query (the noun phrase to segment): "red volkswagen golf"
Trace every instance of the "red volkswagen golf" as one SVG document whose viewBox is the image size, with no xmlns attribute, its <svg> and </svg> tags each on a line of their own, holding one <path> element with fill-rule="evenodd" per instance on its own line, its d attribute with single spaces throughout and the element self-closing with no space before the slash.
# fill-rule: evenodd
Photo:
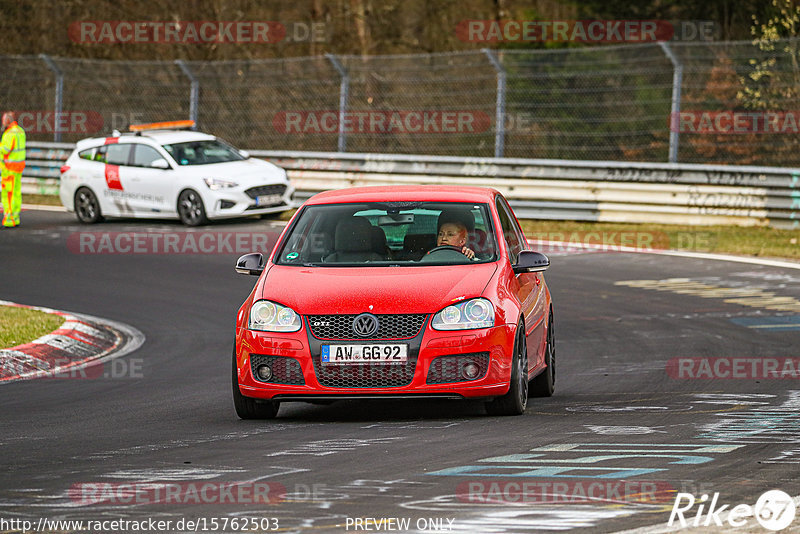
<svg viewBox="0 0 800 534">
<path fill-rule="evenodd" d="M 310 402 L 371 398 L 427 398 L 484 399 L 489 415 L 522 415 L 529 396 L 551 396 L 555 386 L 555 345 L 551 296 L 542 273 L 549 265 L 548 257 L 531 250 L 508 203 L 497 190 L 483 188 L 430 186 L 354 188 L 317 194 L 300 208 L 285 229 L 268 259 L 257 253 L 240 257 L 235 270 L 260 277 L 238 313 L 232 368 L 233 400 L 239 418 L 275 418 L 281 402 L 298 401 Z"/>
</svg>

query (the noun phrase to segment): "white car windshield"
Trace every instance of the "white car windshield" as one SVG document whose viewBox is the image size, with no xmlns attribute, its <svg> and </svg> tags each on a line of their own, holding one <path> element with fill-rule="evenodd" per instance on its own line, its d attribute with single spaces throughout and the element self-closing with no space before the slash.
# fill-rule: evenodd
<svg viewBox="0 0 800 534">
<path fill-rule="evenodd" d="M 275 260 L 280 265 L 347 266 L 409 266 L 439 264 L 466 264 L 492 261 L 496 259 L 496 242 L 488 206 L 484 204 L 445 202 L 371 202 L 306 206 L 298 216 L 286 236 Z M 475 253 L 473 258 L 461 252 L 465 246 Z"/>
<path fill-rule="evenodd" d="M 180 166 L 192 165 L 199 165 L 219 163 L 244 160 L 245 159 L 238 150 L 219 140 L 203 140 L 197 141 L 162 145 L 163 147 L 173 158 Z"/>
</svg>

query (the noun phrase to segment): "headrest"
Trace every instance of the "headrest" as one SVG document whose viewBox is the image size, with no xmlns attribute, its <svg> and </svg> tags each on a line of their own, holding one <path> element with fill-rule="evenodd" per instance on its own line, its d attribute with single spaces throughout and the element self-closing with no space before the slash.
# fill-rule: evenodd
<svg viewBox="0 0 800 534">
<path fill-rule="evenodd" d="M 347 252 L 364 252 L 372 250 L 373 238 L 372 226 L 367 219 L 356 217 L 342 220 L 336 226 L 334 242 L 334 247 L 336 251 Z"/>
<path fill-rule="evenodd" d="M 456 223 L 465 226 L 468 231 L 473 231 L 475 227 L 474 215 L 472 213 L 469 209 L 457 208 L 446 209 L 441 212 L 438 218 L 437 225 L 437 229 L 441 228 L 442 225 L 448 223 Z"/>
</svg>

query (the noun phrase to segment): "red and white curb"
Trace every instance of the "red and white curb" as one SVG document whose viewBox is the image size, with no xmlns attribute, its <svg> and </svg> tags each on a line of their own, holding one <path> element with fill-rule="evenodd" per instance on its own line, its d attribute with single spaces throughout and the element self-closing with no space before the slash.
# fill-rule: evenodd
<svg viewBox="0 0 800 534">
<path fill-rule="evenodd" d="M 145 337 L 140 331 L 128 325 L 114 321 L 82 314 L 76 314 L 43 307 L 31 306 L 0 300 L 0 305 L 30 309 L 61 316 L 65 321 L 58 329 L 33 341 L 7 349 L 0 350 L 0 384 L 25 379 L 72 374 L 85 367 L 123 356 L 137 349 L 143 344 Z"/>
</svg>

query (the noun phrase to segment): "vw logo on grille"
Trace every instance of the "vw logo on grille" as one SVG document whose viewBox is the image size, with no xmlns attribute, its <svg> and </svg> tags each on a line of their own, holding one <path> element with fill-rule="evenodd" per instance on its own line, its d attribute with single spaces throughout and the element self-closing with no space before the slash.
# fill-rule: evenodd
<svg viewBox="0 0 800 534">
<path fill-rule="evenodd" d="M 378 318 L 374 315 L 369 313 L 363 313 L 354 318 L 352 327 L 355 334 L 361 337 L 367 337 L 372 336 L 377 333 L 379 326 Z"/>
</svg>

